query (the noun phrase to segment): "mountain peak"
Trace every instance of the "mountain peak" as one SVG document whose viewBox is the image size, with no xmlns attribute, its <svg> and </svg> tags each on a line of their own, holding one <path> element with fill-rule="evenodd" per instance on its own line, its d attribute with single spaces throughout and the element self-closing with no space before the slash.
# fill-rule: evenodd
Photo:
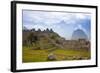
<svg viewBox="0 0 100 73">
<path fill-rule="evenodd" d="M 74 31 L 72 35 L 72 40 L 84 39 L 88 39 L 88 37 L 84 31 L 80 29 L 78 29 Z"/>
</svg>

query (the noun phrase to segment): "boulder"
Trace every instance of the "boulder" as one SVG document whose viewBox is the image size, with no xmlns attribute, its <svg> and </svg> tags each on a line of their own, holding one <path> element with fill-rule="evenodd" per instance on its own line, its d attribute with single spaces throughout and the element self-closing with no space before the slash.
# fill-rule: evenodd
<svg viewBox="0 0 100 73">
<path fill-rule="evenodd" d="M 57 60 L 55 55 L 52 53 L 51 52 L 48 56 L 47 60 L 49 61 L 53 61 Z"/>
</svg>

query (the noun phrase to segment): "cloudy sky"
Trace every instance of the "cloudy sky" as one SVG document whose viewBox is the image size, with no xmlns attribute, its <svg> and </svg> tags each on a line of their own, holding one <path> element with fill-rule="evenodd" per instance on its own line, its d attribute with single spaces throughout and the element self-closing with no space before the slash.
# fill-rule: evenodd
<svg viewBox="0 0 100 73">
<path fill-rule="evenodd" d="M 83 13 L 69 12 L 58 12 L 42 11 L 33 11 L 23 10 L 23 27 L 27 27 L 25 28 L 30 29 L 35 28 L 36 30 L 41 29 L 41 30 L 45 30 L 46 28 L 51 29 L 51 28 L 57 33 L 61 36 L 67 39 L 70 39 L 72 35 L 72 34 L 75 30 L 80 29 L 84 31 L 90 39 L 90 35 L 91 31 L 90 33 L 91 27 L 91 14 L 87 13 Z"/>
</svg>

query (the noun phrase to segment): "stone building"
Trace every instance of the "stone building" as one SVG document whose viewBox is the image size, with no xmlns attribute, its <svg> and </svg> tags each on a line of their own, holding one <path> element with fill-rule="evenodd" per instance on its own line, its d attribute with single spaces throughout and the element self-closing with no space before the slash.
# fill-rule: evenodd
<svg viewBox="0 0 100 73">
<path fill-rule="evenodd" d="M 80 39 L 76 40 L 65 40 L 67 41 L 62 44 L 65 45 L 66 48 L 71 49 L 85 49 L 89 50 L 90 48 L 90 41 L 83 39 Z"/>
</svg>

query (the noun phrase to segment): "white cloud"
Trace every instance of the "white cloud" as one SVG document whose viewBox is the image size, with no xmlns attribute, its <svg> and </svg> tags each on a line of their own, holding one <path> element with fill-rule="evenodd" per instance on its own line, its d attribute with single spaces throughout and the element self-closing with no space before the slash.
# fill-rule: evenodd
<svg viewBox="0 0 100 73">
<path fill-rule="evenodd" d="M 32 22 L 38 24 L 45 24 L 50 25 L 58 23 L 63 20 L 67 23 L 65 24 L 74 24 L 75 23 L 77 19 L 81 19 L 90 18 L 88 14 L 76 13 L 69 13 L 65 12 L 67 13 L 63 12 L 48 12 L 44 11 L 46 12 L 42 11 L 41 12 L 39 11 L 24 11 L 23 13 L 25 18 L 23 18 L 27 20 L 26 21 Z"/>
<path fill-rule="evenodd" d="M 40 25 L 34 25 L 33 28 L 37 29 L 35 30 L 41 29 L 42 31 L 45 30 L 45 27 Z"/>
<path fill-rule="evenodd" d="M 89 35 L 88 34 L 85 28 L 83 28 L 81 24 L 78 24 L 74 30 L 74 31 L 78 29 L 80 29 L 86 33 L 84 34 L 86 34 Z M 89 37 L 90 36 L 88 36 L 88 37 Z"/>
<path fill-rule="evenodd" d="M 58 33 L 63 36 L 67 38 L 69 38 L 74 30 L 78 29 L 82 29 L 85 33 L 87 31 L 81 26 L 83 25 L 78 23 L 80 19 L 84 20 L 85 19 L 90 19 L 90 14 L 76 13 L 69 13 L 65 12 L 67 13 L 63 12 L 50 12 L 36 11 L 24 11 L 23 14 L 25 20 L 23 21 L 28 21 L 29 23 L 24 22 L 24 25 L 29 29 L 35 28 L 37 31 L 38 29 L 45 30 L 46 28 L 50 29 L 51 28 Z M 60 22 L 63 21 L 66 23 L 63 25 L 61 25 Z M 64 32 L 67 31 L 65 32 L 69 31 L 70 29 L 70 32 L 66 33 Z M 66 28 L 64 28 L 65 25 Z"/>
<path fill-rule="evenodd" d="M 90 19 L 90 14 L 83 14 L 77 13 L 76 16 L 76 18 L 81 19 Z"/>
<path fill-rule="evenodd" d="M 58 23 L 63 20 L 67 23 L 72 22 L 74 21 L 72 21 L 73 15 L 69 13 L 53 12 L 46 12 L 32 11 L 25 11 L 24 14 L 24 18 L 25 16 L 29 18 L 25 18 L 27 19 L 27 21 L 39 24 L 39 23 L 44 24 L 54 24 Z"/>
</svg>

